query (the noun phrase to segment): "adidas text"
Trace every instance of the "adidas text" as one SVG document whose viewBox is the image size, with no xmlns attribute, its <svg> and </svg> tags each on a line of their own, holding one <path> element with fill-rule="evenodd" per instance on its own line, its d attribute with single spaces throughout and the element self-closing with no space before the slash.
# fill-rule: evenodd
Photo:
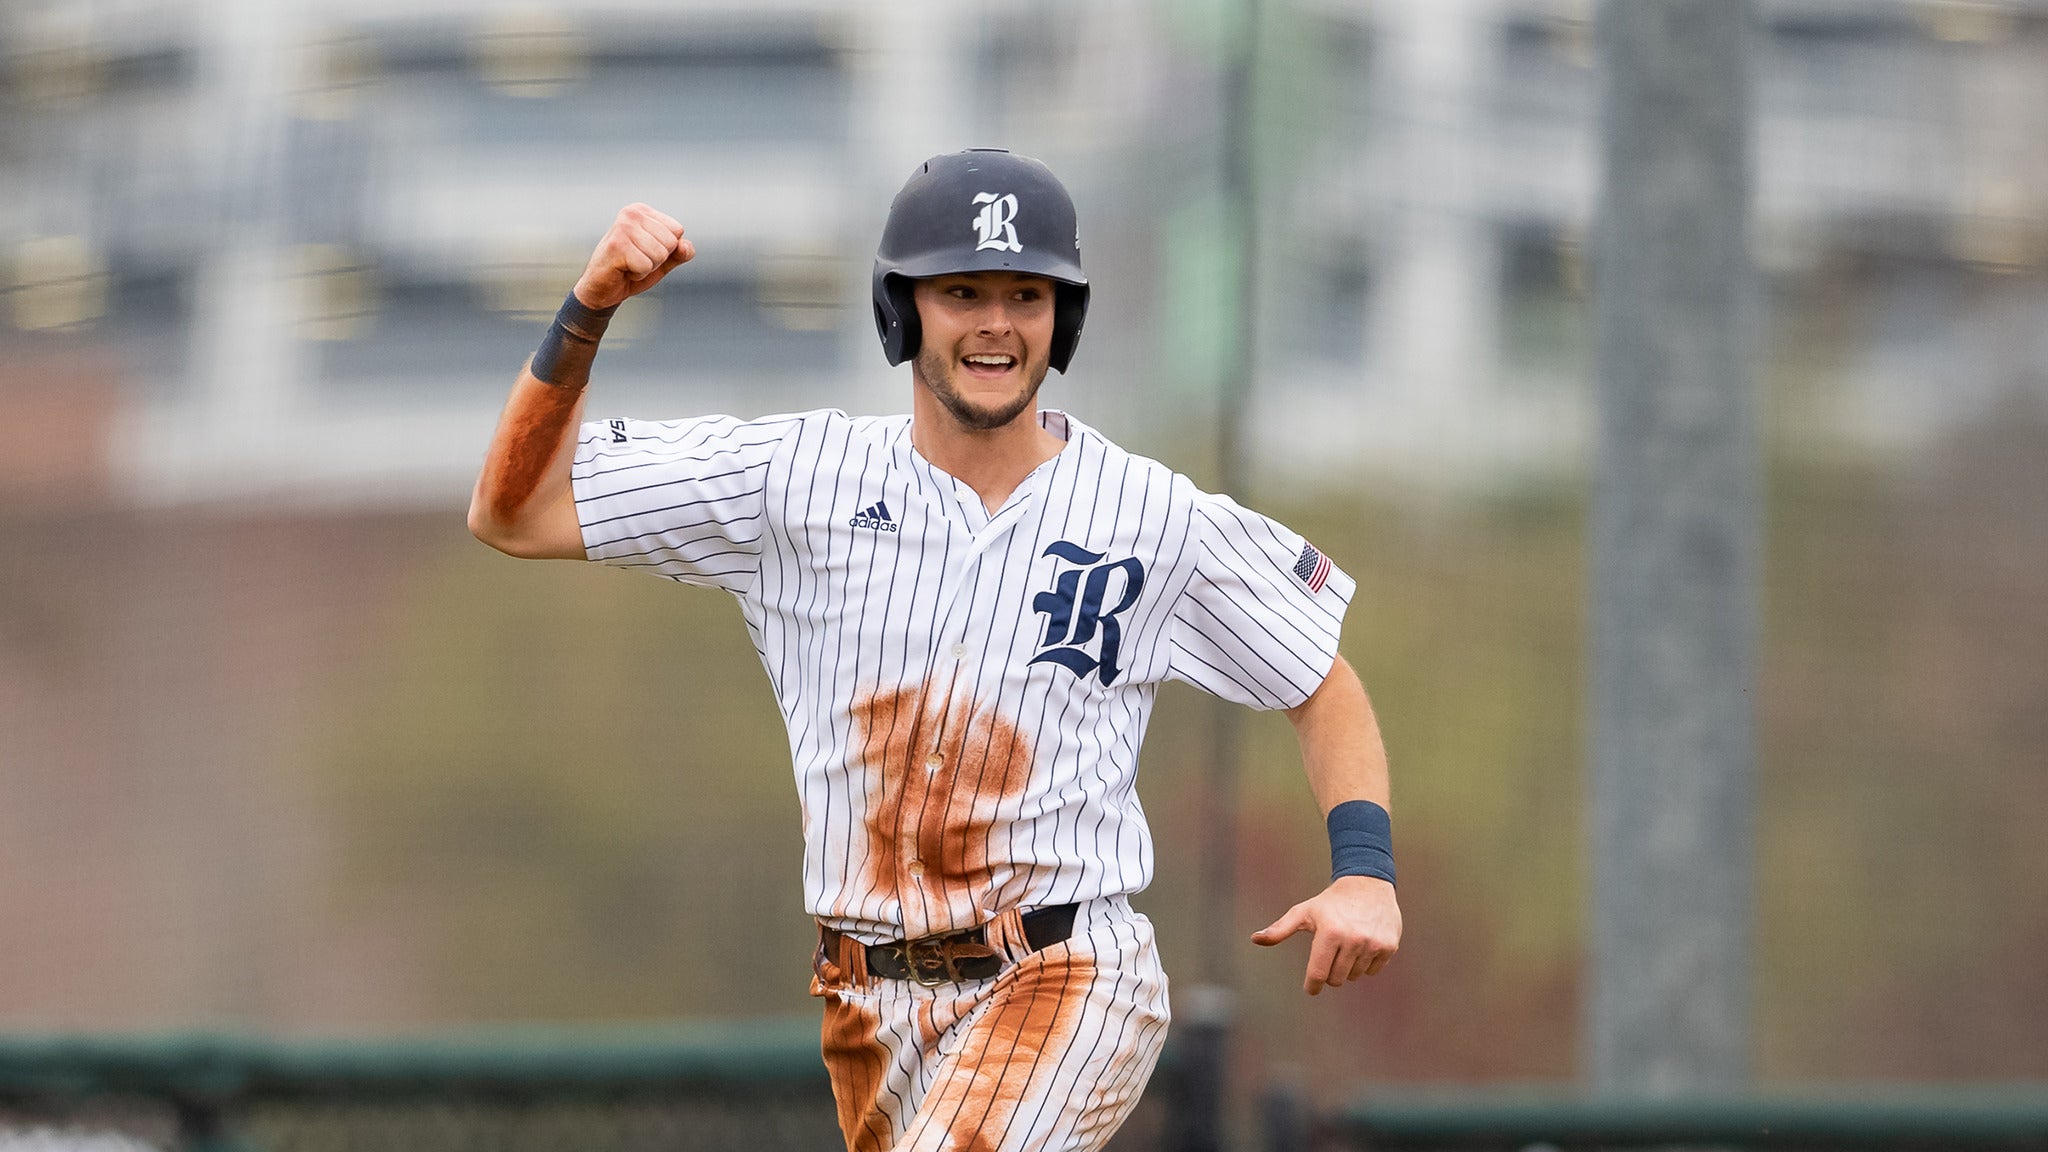
<svg viewBox="0 0 2048 1152">
<path fill-rule="evenodd" d="M 849 522 L 852 527 L 870 529 L 883 532 L 897 532 L 899 527 L 890 514 L 885 502 L 878 502 L 853 516 Z"/>
</svg>

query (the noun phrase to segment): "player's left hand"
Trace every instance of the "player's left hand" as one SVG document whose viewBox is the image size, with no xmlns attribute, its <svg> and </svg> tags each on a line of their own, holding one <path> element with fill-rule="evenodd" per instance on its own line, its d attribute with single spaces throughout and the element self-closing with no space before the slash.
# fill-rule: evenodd
<svg viewBox="0 0 2048 1152">
<path fill-rule="evenodd" d="M 1332 882 L 1322 893 L 1293 907 L 1272 924 L 1250 937 L 1260 946 L 1274 946 L 1302 931 L 1313 933 L 1303 991 L 1314 997 L 1323 989 L 1378 973 L 1398 950 L 1402 924 L 1394 886 L 1379 878 L 1347 875 Z"/>
</svg>

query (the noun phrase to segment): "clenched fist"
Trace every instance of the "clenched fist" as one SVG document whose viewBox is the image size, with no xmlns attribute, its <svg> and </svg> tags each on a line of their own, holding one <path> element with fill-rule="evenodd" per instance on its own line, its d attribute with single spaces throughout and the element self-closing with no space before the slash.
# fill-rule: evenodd
<svg viewBox="0 0 2048 1152">
<path fill-rule="evenodd" d="M 574 290 L 577 299 L 594 310 L 612 307 L 653 287 L 675 268 L 693 258 L 694 248 L 677 220 L 645 204 L 634 203 L 622 208 L 592 255 Z"/>
</svg>

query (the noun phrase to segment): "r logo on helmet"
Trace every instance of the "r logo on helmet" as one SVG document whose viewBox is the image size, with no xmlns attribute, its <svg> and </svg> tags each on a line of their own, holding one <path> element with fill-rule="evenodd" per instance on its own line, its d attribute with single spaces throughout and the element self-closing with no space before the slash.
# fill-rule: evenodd
<svg viewBox="0 0 2048 1152">
<path fill-rule="evenodd" d="M 973 197 L 973 203 L 981 206 L 972 224 L 980 237 L 975 251 L 992 250 L 1018 252 L 1023 250 L 1013 223 L 1018 210 L 1018 200 L 1014 194 L 998 195 L 984 192 Z"/>
</svg>

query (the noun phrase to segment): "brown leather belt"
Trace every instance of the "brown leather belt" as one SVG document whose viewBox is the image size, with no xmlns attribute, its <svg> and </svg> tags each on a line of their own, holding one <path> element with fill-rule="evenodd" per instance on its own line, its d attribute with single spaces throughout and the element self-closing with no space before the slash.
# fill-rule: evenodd
<svg viewBox="0 0 2048 1152">
<path fill-rule="evenodd" d="M 985 930 L 979 926 L 961 931 L 865 946 L 866 968 L 872 976 L 913 981 L 932 987 L 950 981 L 989 979 L 1000 973 L 1004 957 L 986 943 Z M 1067 904 L 1039 908 L 1023 913 L 1020 918 L 1028 944 L 1034 952 L 1070 938 L 1079 905 Z M 825 946 L 836 949 L 844 934 L 831 927 L 822 928 Z"/>
</svg>

